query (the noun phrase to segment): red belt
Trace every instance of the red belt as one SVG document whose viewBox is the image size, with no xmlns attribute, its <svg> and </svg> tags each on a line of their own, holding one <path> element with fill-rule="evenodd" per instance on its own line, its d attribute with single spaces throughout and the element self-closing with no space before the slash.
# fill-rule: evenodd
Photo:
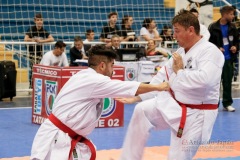
<svg viewBox="0 0 240 160">
<path fill-rule="evenodd" d="M 180 102 L 178 102 L 175 98 L 174 93 L 171 89 L 170 87 L 170 93 L 172 96 L 178 103 L 180 105 L 182 109 L 182 114 L 179 127 L 177 134 L 177 137 L 181 138 L 182 136 L 183 130 L 185 125 L 187 112 L 187 107 L 191 108 L 192 109 L 209 110 L 213 110 L 218 108 L 218 104 L 184 104 Z M 168 75 L 166 66 L 165 65 L 165 69 L 167 80 L 169 80 L 169 76 Z"/>
<path fill-rule="evenodd" d="M 71 148 L 69 154 L 69 160 L 70 160 L 72 154 L 77 142 L 81 142 L 87 145 L 89 148 L 91 152 L 91 155 L 90 160 L 95 160 L 96 158 L 96 151 L 94 146 L 91 141 L 80 135 L 79 135 L 76 133 L 74 131 L 64 124 L 56 117 L 52 114 L 51 113 L 49 117 L 48 117 L 51 122 L 57 127 L 61 130 L 66 133 L 68 133 L 68 134 L 72 139 L 71 144 Z"/>
<path fill-rule="evenodd" d="M 181 138 L 182 136 L 183 130 L 185 125 L 187 112 L 187 107 L 191 108 L 192 109 L 208 110 L 214 110 L 218 108 L 218 104 L 184 104 L 180 102 L 177 103 L 181 106 L 182 110 L 182 114 L 179 127 L 177 134 L 177 137 Z"/>
</svg>

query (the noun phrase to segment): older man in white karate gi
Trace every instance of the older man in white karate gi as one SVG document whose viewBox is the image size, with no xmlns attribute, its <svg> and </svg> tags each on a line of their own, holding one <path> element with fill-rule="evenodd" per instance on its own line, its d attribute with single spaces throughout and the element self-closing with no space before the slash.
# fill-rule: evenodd
<svg viewBox="0 0 240 160">
<path fill-rule="evenodd" d="M 169 81 L 171 92 L 148 93 L 132 98 L 124 98 L 119 100 L 125 103 L 131 103 L 143 100 L 136 106 L 127 131 L 120 160 L 141 160 L 145 144 L 152 129 L 164 130 L 170 128 L 171 132 L 171 137 L 170 148 L 168 156 L 168 160 L 192 160 L 197 151 L 200 144 L 204 144 L 208 142 L 210 138 L 216 117 L 217 117 L 221 74 L 224 61 L 223 53 L 213 44 L 203 39 L 199 34 L 200 28 L 198 19 L 191 13 L 185 10 L 181 10 L 173 19 L 172 22 L 174 29 L 174 36 L 181 47 L 173 55 L 165 67 L 164 66 L 152 80 L 150 84 L 156 84 L 165 81 Z"/>
<path fill-rule="evenodd" d="M 36 135 L 32 146 L 31 157 L 32 160 L 64 160 L 73 159 L 72 153 L 76 151 L 77 155 L 74 159 L 83 160 L 96 160 L 95 146 L 85 137 L 93 131 L 102 113 L 102 99 L 108 97 L 117 97 L 122 96 L 127 97 L 151 91 L 160 91 L 169 89 L 168 83 L 166 82 L 159 84 L 144 84 L 137 82 L 114 80 L 109 79 L 112 75 L 113 71 L 114 60 L 117 55 L 103 46 L 94 46 L 90 52 L 88 62 L 89 68 L 81 71 L 71 77 L 61 90 L 54 101 L 52 114 L 49 117 L 40 127 Z"/>
</svg>

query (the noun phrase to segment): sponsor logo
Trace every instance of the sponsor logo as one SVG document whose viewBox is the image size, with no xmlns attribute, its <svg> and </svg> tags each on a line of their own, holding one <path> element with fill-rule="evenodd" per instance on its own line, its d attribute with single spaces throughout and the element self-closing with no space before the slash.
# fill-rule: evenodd
<svg viewBox="0 0 240 160">
<path fill-rule="evenodd" d="M 135 79 L 135 70 L 132 68 L 128 68 L 126 71 L 126 75 L 127 79 L 131 81 Z"/>
<path fill-rule="evenodd" d="M 116 109 L 116 103 L 114 99 L 110 98 L 105 98 L 103 102 L 103 111 L 101 117 L 108 117 L 113 114 Z"/>
<path fill-rule="evenodd" d="M 39 115 L 41 115 L 42 101 L 42 79 L 35 78 L 34 85 L 34 108 L 33 113 Z"/>
<path fill-rule="evenodd" d="M 58 82 L 54 81 L 45 80 L 45 105 L 47 115 L 50 115 L 51 114 L 54 101 L 57 94 L 57 83 Z"/>
<path fill-rule="evenodd" d="M 44 69 L 40 68 L 36 68 L 38 73 L 41 73 L 47 75 L 51 75 L 56 76 L 57 75 L 57 71 L 53 70 Z"/>
</svg>

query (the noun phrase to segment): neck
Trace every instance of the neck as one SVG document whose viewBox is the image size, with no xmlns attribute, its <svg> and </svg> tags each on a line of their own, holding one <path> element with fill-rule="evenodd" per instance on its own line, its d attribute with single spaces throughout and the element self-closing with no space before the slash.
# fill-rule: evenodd
<svg viewBox="0 0 240 160">
<path fill-rule="evenodd" d="M 227 24 L 227 21 L 223 18 L 220 19 L 220 24 L 223 25 Z"/>
<path fill-rule="evenodd" d="M 125 24 L 125 28 L 130 28 L 130 25 Z"/>
<path fill-rule="evenodd" d="M 40 26 L 36 26 L 37 30 L 39 30 L 43 27 Z"/>
<path fill-rule="evenodd" d="M 185 51 L 186 54 L 201 38 L 200 34 L 199 36 L 197 36 L 191 40 L 191 42 L 187 45 L 189 46 L 184 47 Z"/>
<path fill-rule="evenodd" d="M 115 23 L 110 23 L 112 22 L 109 23 L 110 27 L 114 28 L 115 27 Z"/>
</svg>

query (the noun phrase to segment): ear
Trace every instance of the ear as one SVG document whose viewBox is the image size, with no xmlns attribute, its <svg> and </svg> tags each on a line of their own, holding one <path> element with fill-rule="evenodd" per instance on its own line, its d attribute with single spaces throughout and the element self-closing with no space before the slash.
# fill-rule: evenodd
<svg viewBox="0 0 240 160">
<path fill-rule="evenodd" d="M 195 32 L 195 28 L 192 26 L 191 26 L 188 28 L 191 33 Z"/>
<path fill-rule="evenodd" d="M 100 66 L 101 71 L 104 71 L 106 67 L 106 65 L 103 61 L 102 63 L 101 61 Z"/>
</svg>

